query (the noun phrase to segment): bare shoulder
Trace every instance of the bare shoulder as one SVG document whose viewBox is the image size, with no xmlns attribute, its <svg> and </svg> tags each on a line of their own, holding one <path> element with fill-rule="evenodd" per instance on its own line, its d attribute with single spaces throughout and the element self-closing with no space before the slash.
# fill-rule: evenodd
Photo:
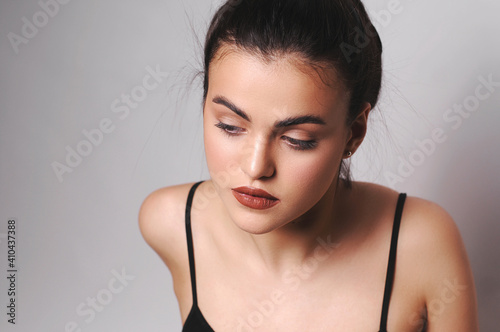
<svg viewBox="0 0 500 332">
<path fill-rule="evenodd" d="M 466 251 L 460 232 L 455 222 L 448 212 L 436 203 L 410 195 L 406 199 L 403 211 L 399 236 L 397 256 L 398 265 L 396 274 L 405 275 L 405 285 L 409 280 L 414 288 L 418 288 L 426 305 L 428 325 L 428 331 L 478 331 L 477 312 L 477 302 L 473 277 Z M 366 189 L 370 196 L 376 195 L 376 200 L 392 201 L 398 193 L 382 186 L 366 184 Z"/>
<path fill-rule="evenodd" d="M 436 203 L 420 198 L 409 196 L 406 201 L 403 214 L 403 219 L 401 227 L 402 234 L 401 235 L 405 237 L 402 243 L 403 248 L 413 249 L 415 254 L 420 258 L 415 261 L 422 265 L 420 267 L 430 282 L 437 280 L 436 278 L 450 276 L 448 277 L 459 276 L 465 278 L 469 268 L 469 264 L 464 244 L 459 230 L 455 222 L 448 212 Z"/>
<path fill-rule="evenodd" d="M 409 196 L 406 201 L 404 209 L 405 216 L 405 220 L 409 230 L 413 236 L 416 243 L 423 243 L 428 246 L 430 251 L 434 251 L 438 249 L 443 249 L 453 247 L 456 249 L 463 249 L 462 240 L 458 228 L 456 224 L 448 212 L 436 203 L 421 198 Z"/>
<path fill-rule="evenodd" d="M 398 243 L 398 249 L 404 250 L 409 254 L 413 255 L 413 264 L 422 264 L 421 269 L 423 273 L 434 276 L 440 274 L 458 274 L 458 270 L 468 268 L 467 256 L 460 232 L 455 222 L 448 212 L 437 204 L 428 200 L 408 195 L 404 204 Z M 374 184 L 360 183 L 359 186 L 367 200 L 379 206 L 385 206 L 390 213 L 394 214 L 394 210 L 399 193 L 389 188 Z"/>
<path fill-rule="evenodd" d="M 159 189 L 150 194 L 144 201 L 139 212 L 139 226 L 143 237 L 150 247 L 159 255 L 169 268 L 176 267 L 180 261 L 184 261 L 187 256 L 186 250 L 185 215 L 185 211 L 188 193 L 193 183 L 184 184 L 167 187 Z"/>
<path fill-rule="evenodd" d="M 416 246 L 423 251 L 420 253 L 433 252 L 432 256 L 435 260 L 440 252 L 446 252 L 455 251 L 465 255 L 465 250 L 460 233 L 456 224 L 448 212 L 437 204 L 428 200 L 408 195 L 404 204 L 400 236 L 408 236 L 408 242 L 405 242 L 410 246 Z M 399 193 L 390 188 L 375 184 L 369 183 L 356 183 L 362 198 L 369 205 L 376 205 L 393 213 Z"/>
</svg>

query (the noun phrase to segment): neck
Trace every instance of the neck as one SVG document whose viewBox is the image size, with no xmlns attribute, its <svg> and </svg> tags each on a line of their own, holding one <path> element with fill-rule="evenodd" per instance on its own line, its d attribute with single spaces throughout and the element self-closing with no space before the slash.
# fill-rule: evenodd
<svg viewBox="0 0 500 332">
<path fill-rule="evenodd" d="M 261 235 L 256 235 L 245 233 L 246 243 L 250 243 L 247 249 L 252 251 L 258 265 L 264 264 L 265 269 L 279 273 L 303 265 L 312 258 L 323 260 L 333 253 L 334 249 L 338 247 L 346 229 L 344 213 L 350 190 L 340 180 L 338 184 L 334 183 L 316 205 L 304 214 L 282 227 L 269 233 Z"/>
</svg>

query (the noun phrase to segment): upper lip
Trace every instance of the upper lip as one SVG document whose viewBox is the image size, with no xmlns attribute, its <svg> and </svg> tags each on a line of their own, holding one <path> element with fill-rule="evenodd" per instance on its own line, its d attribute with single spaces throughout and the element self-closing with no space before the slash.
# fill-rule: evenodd
<svg viewBox="0 0 500 332">
<path fill-rule="evenodd" d="M 245 186 L 241 187 L 233 188 L 233 190 L 237 191 L 237 192 L 257 197 L 260 197 L 273 200 L 277 200 L 279 199 L 275 197 L 270 194 L 264 190 L 257 188 Z"/>
</svg>

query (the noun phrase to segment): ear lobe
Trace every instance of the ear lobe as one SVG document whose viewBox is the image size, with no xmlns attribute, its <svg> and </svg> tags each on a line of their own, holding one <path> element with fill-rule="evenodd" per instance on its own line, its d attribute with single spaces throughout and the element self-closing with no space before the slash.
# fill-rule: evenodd
<svg viewBox="0 0 500 332">
<path fill-rule="evenodd" d="M 370 103 L 366 103 L 363 105 L 363 109 L 360 113 L 352 123 L 349 129 L 350 131 L 350 137 L 346 145 L 346 151 L 350 151 L 354 154 L 363 141 L 367 131 L 367 127 L 368 117 L 370 112 L 372 108 Z"/>
</svg>

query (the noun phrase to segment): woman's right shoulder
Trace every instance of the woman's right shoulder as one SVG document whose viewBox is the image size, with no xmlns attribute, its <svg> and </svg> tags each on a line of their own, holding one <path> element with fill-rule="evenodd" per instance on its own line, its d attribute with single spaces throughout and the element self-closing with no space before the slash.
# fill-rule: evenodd
<svg viewBox="0 0 500 332">
<path fill-rule="evenodd" d="M 166 187 L 157 190 L 148 195 L 142 204 L 139 213 L 139 228 L 144 239 L 147 243 L 162 259 L 169 268 L 174 267 L 187 256 L 186 250 L 187 250 L 185 226 L 185 211 L 188 193 L 194 182 L 184 184 Z"/>
</svg>

